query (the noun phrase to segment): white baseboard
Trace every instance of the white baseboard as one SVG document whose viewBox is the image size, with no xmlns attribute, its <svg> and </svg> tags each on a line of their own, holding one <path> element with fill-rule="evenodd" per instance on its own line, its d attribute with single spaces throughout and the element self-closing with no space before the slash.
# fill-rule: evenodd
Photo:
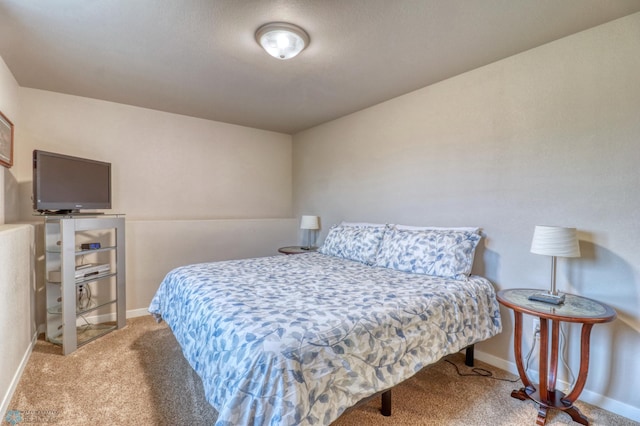
<svg viewBox="0 0 640 426">
<path fill-rule="evenodd" d="M 629 405 L 589 390 L 585 388 L 578 399 L 585 402 L 635 421 L 640 422 L 640 408 Z M 518 375 L 517 367 L 515 363 L 494 356 L 481 351 L 475 350 L 474 354 L 475 358 L 486 363 L 507 371 L 513 374 Z M 558 388 L 568 387 L 569 383 L 558 379 Z M 532 374 L 537 376 L 537 371 L 531 370 Z"/>
<path fill-rule="evenodd" d="M 117 317 L 115 313 L 111 313 L 107 314 L 99 315 L 88 317 L 87 316 L 86 320 L 92 323 L 100 323 L 112 321 L 116 321 Z M 132 318 L 150 315 L 147 308 L 140 308 L 126 311 L 126 318 Z M 85 321 L 81 318 L 77 318 L 77 325 L 79 326 L 85 324 Z"/>
<path fill-rule="evenodd" d="M 148 308 L 139 308 L 141 309 L 130 310 L 126 312 L 126 317 L 128 318 L 132 318 L 144 316 L 151 315 L 148 310 Z"/>
<path fill-rule="evenodd" d="M 2 402 L 0 405 L 0 423 L 4 420 L 6 412 L 19 382 L 23 372 L 27 364 L 29 359 L 37 340 L 38 332 L 33 335 L 32 340 L 24 354 L 18 367 L 13 377 L 9 387 L 6 393 L 3 397 Z"/>
</svg>

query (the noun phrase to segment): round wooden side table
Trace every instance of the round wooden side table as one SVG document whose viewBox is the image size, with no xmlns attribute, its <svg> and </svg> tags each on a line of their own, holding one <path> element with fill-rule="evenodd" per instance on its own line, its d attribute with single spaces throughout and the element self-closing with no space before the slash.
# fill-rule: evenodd
<svg viewBox="0 0 640 426">
<path fill-rule="evenodd" d="M 288 246 L 286 247 L 282 247 L 278 249 L 279 252 L 287 255 L 296 254 L 308 253 L 317 251 L 317 247 L 305 248 L 301 246 Z"/>
<path fill-rule="evenodd" d="M 594 324 L 610 322 L 616 318 L 616 311 L 607 305 L 591 299 L 566 293 L 564 304 L 558 305 L 528 300 L 529 295 L 542 292 L 538 289 L 507 289 L 497 292 L 497 298 L 500 303 L 514 311 L 515 326 L 514 346 L 517 368 L 524 387 L 511 393 L 512 397 L 522 400 L 531 399 L 539 405 L 536 425 L 545 425 L 548 409 L 558 409 L 567 412 L 575 422 L 585 425 L 589 424 L 588 419 L 573 405 L 582 391 L 586 382 L 589 365 L 590 332 Z M 567 395 L 555 389 L 557 375 L 560 322 L 581 323 L 580 367 L 576 382 L 572 390 Z M 533 383 L 527 376 L 522 357 L 522 323 L 523 313 L 540 318 L 540 323 L 539 384 Z M 551 350 L 549 353 L 549 334 L 551 334 Z"/>
</svg>

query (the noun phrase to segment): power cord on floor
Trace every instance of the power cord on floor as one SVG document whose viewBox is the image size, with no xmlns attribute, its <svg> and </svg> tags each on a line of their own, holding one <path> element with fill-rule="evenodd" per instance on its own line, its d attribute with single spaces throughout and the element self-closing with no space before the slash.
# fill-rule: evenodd
<svg viewBox="0 0 640 426">
<path fill-rule="evenodd" d="M 511 379 L 501 378 L 493 376 L 492 372 L 483 368 L 475 367 L 471 369 L 472 373 L 462 373 L 459 368 L 457 364 L 446 359 L 444 361 L 454 366 L 459 376 L 476 376 L 494 379 L 494 380 L 498 380 L 513 383 L 519 382 L 521 378 Z"/>
</svg>

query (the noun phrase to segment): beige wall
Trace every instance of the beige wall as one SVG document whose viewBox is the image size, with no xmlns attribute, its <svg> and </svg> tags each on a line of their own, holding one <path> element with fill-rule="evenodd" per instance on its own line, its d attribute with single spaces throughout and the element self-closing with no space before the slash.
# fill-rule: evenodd
<svg viewBox="0 0 640 426">
<path fill-rule="evenodd" d="M 127 222 L 126 230 L 127 234 L 127 305 L 132 309 L 146 308 L 162 279 L 170 269 L 190 263 L 257 257 L 277 254 L 278 247 L 296 244 L 295 236 L 297 219 L 281 219 L 209 220 L 141 221 L 133 220 Z"/>
<path fill-rule="evenodd" d="M 20 94 L 23 115 L 21 143 L 16 153 L 21 162 L 17 166 L 20 194 L 19 214 L 22 219 L 31 215 L 31 156 L 34 148 L 112 162 L 113 179 L 113 212 L 125 212 L 130 219 L 209 219 L 274 218 L 291 216 L 291 137 L 287 135 L 108 102 L 21 87 Z"/>
<path fill-rule="evenodd" d="M 1 344 L 0 357 L 0 416 L 4 417 L 4 413 L 8 407 L 11 395 L 19 380 L 21 372 L 25 365 L 31 352 L 32 342 L 35 342 L 36 328 L 34 317 L 34 300 L 33 295 L 35 290 L 34 267 L 35 258 L 34 253 L 34 228 L 29 225 L 0 225 L 0 340 Z"/>
<path fill-rule="evenodd" d="M 317 127 L 294 135 L 294 208 L 295 212 L 312 211 L 323 218 L 323 236 L 331 224 L 342 220 L 398 223 L 418 225 L 482 226 L 485 236 L 474 270 L 490 278 L 498 289 L 521 287 L 549 288 L 550 259 L 529 253 L 533 227 L 538 224 L 578 227 L 583 257 L 569 261 L 559 259 L 558 288 L 607 302 L 618 310 L 619 320 L 593 328 L 590 371 L 583 399 L 640 420 L 640 394 L 631 392 L 640 376 L 640 236 L 640 171 L 640 14 L 636 14 L 464 74 Z M 512 344 L 512 313 L 503 309 L 504 333 L 478 347 L 486 361 L 515 370 Z M 579 359 L 578 328 L 570 327 L 569 357 L 575 373 Z M 525 330 L 530 337 L 530 324 Z"/>
<path fill-rule="evenodd" d="M 20 142 L 16 150 L 17 204 L 7 214 L 7 221 L 38 221 L 32 214 L 31 198 L 32 184 L 31 154 L 34 148 L 112 162 L 113 212 L 127 214 L 127 309 L 130 314 L 143 314 L 164 275 L 175 266 L 197 262 L 278 254 L 277 247 L 296 243 L 296 220 L 292 218 L 292 156 L 291 137 L 287 135 L 96 100 L 25 88 L 19 88 L 22 121 Z M 44 321 L 44 296 L 36 299 L 36 322 L 41 325 Z M 43 287 L 42 274 L 43 264 L 38 262 L 38 289 Z"/>
<path fill-rule="evenodd" d="M 15 168 L 8 169 L 0 166 L 0 374 L 0 419 L 6 410 L 11 395 L 18 381 L 20 372 L 26 363 L 36 329 L 34 313 L 35 289 L 33 278 L 33 230 L 31 226 L 5 225 L 5 204 L 11 200 L 16 188 L 16 181 L 13 174 Z M 19 101 L 18 96 L 19 86 L 0 56 L 0 109 L 13 123 L 16 129 L 15 142 L 19 144 Z"/>
<path fill-rule="evenodd" d="M 14 125 L 17 129 L 19 120 L 18 115 L 19 106 L 18 97 L 19 86 L 3 60 L 0 56 L 0 110 Z M 0 225 L 5 223 L 5 193 L 11 191 L 14 179 L 10 169 L 0 166 Z"/>
</svg>

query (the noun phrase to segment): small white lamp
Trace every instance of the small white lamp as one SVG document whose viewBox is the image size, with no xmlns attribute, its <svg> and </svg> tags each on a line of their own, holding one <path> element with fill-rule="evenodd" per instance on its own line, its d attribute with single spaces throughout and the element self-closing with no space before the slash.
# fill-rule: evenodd
<svg viewBox="0 0 640 426">
<path fill-rule="evenodd" d="M 551 287 L 549 293 L 542 293 L 531 295 L 529 299 L 555 304 L 562 304 L 565 298 L 565 294 L 560 295 L 556 288 L 556 257 L 580 257 L 580 251 L 577 236 L 577 232 L 575 228 L 570 228 L 550 226 L 535 226 L 534 233 L 530 252 L 536 254 L 552 256 L 551 281 Z"/>
<path fill-rule="evenodd" d="M 315 234 L 319 227 L 319 220 L 318 216 L 303 215 L 301 219 L 301 224 L 299 228 L 306 231 L 306 245 L 303 244 L 302 249 L 305 250 L 309 250 L 313 248 L 315 244 Z"/>
</svg>

